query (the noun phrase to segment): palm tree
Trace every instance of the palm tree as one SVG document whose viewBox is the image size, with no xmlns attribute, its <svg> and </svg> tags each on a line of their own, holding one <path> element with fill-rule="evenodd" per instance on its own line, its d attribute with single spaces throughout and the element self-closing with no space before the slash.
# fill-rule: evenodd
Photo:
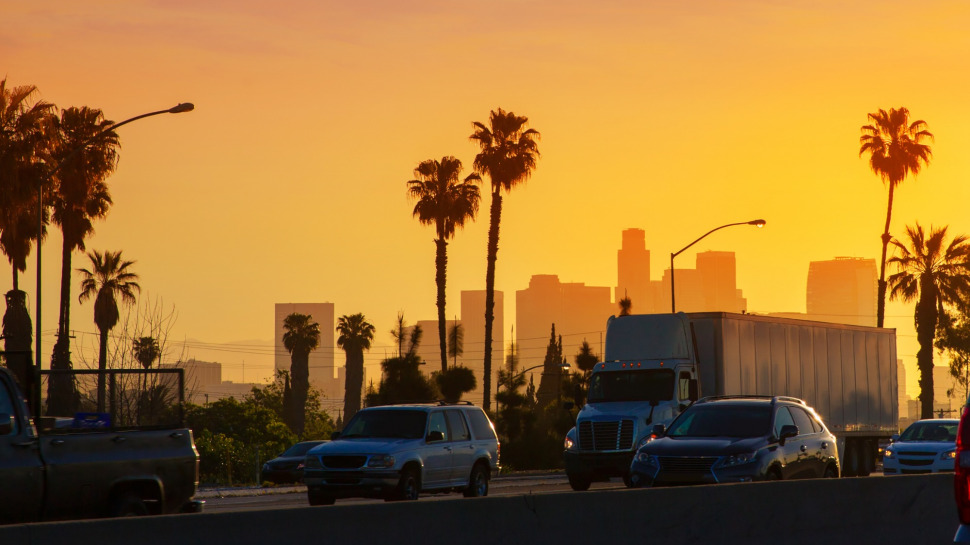
<svg viewBox="0 0 970 545">
<path fill-rule="evenodd" d="M 95 297 L 94 320 L 100 332 L 99 369 L 102 373 L 98 375 L 98 392 L 97 405 L 99 413 L 105 411 L 105 377 L 103 373 L 107 368 L 107 345 L 108 333 L 119 321 L 118 297 L 123 303 L 134 304 L 137 300 L 134 294 L 140 290 L 137 274 L 130 271 L 130 267 L 134 265 L 135 261 L 122 261 L 122 251 L 115 252 L 107 251 L 102 254 L 96 250 L 87 254 L 92 266 L 92 271 L 81 267 L 76 271 L 82 275 L 79 298 L 82 303 L 91 297 Z"/>
<path fill-rule="evenodd" d="M 871 170 L 879 175 L 889 187 L 886 220 L 882 239 L 882 248 L 878 286 L 877 313 L 877 327 L 884 327 L 885 299 L 887 286 L 885 278 L 888 245 L 892 238 L 889 232 L 891 220 L 894 192 L 896 186 L 903 182 L 908 174 L 917 175 L 923 166 L 928 164 L 932 154 L 930 146 L 922 142 L 928 139 L 932 140 L 933 136 L 927 129 L 926 121 L 918 120 L 910 122 L 908 108 L 903 107 L 887 111 L 882 109 L 868 115 L 871 124 L 862 126 L 861 144 L 859 154 L 869 153 Z"/>
<path fill-rule="evenodd" d="M 432 159 L 421 162 L 414 171 L 416 178 L 408 182 L 408 196 L 417 201 L 413 210 L 413 216 L 418 218 L 420 223 L 435 226 L 436 234 L 436 258 L 435 256 L 439 340 L 442 371 L 447 370 L 447 353 L 445 311 L 445 295 L 447 256 L 446 252 L 447 240 L 454 236 L 456 229 L 462 227 L 466 220 L 473 220 L 479 208 L 480 192 L 475 182 L 481 182 L 480 176 L 474 173 L 466 177 L 463 182 L 459 182 L 459 176 L 462 169 L 462 161 L 447 155 L 439 161 Z"/>
<path fill-rule="evenodd" d="M 144 336 L 133 340 L 132 344 L 132 348 L 136 361 L 146 370 L 150 369 L 152 365 L 161 355 L 160 347 L 158 342 L 154 337 L 148 336 Z M 142 396 L 147 397 L 148 390 L 147 385 L 148 379 L 148 375 L 143 375 Z M 153 404 L 146 399 L 144 403 L 139 403 L 138 407 L 139 411 L 138 422 L 142 422 L 140 411 L 143 405 L 151 408 Z"/>
<path fill-rule="evenodd" d="M 361 407 L 361 393 L 363 385 L 363 350 L 369 350 L 374 336 L 375 329 L 373 325 L 367 322 L 365 316 L 361 313 L 350 315 L 339 316 L 337 328 L 338 336 L 337 345 L 346 352 L 345 372 L 346 376 L 343 418 L 344 423 L 348 422 Z"/>
<path fill-rule="evenodd" d="M 74 250 L 85 250 L 84 239 L 93 232 L 93 220 L 104 217 L 112 203 L 105 180 L 117 164 L 118 136 L 112 131 L 101 133 L 113 125 L 112 121 L 104 119 L 101 110 L 86 107 L 62 109 L 61 116 L 52 118 L 52 156 L 58 167 L 55 176 L 55 186 L 52 198 L 53 220 L 60 227 L 63 236 L 60 305 L 57 339 L 54 348 L 51 365 L 52 370 L 68 370 L 72 368 L 69 348 L 71 258 Z M 77 404 L 76 386 L 70 376 L 51 376 L 48 393 L 48 414 L 72 414 Z M 88 141 L 98 134 L 102 134 L 95 142 Z"/>
<path fill-rule="evenodd" d="M 35 85 L 8 87 L 4 78 L 0 83 L 0 252 L 6 255 L 11 265 L 13 277 L 12 289 L 6 294 L 6 308 L 3 318 L 2 333 L 7 364 L 24 391 L 31 391 L 33 382 L 30 369 L 33 365 L 31 356 L 32 324 L 26 305 L 26 294 L 19 290 L 19 273 L 26 269 L 26 260 L 30 252 L 32 240 L 37 238 L 38 222 L 38 197 L 44 179 L 42 158 L 46 135 L 45 127 L 54 105 L 41 101 L 30 103 L 37 91 Z"/>
<path fill-rule="evenodd" d="M 310 352 L 318 348 L 321 336 L 319 324 L 313 321 L 311 315 L 292 313 L 285 318 L 283 323 L 284 333 L 282 338 L 284 346 L 291 355 L 291 365 L 290 372 L 291 384 L 290 395 L 284 399 L 284 413 L 290 429 L 299 436 L 303 436 L 305 425 L 306 404 L 309 391 L 309 380 L 308 359 Z"/>
<path fill-rule="evenodd" d="M 970 243 L 965 235 L 956 236 L 946 245 L 947 226 L 934 230 L 931 225 L 928 237 L 918 222 L 915 227 L 907 227 L 909 247 L 895 239 L 891 241 L 898 253 L 888 261 L 899 271 L 889 277 L 890 297 L 908 302 L 916 300 L 915 323 L 920 348 L 917 354 L 917 365 L 920 372 L 919 384 L 920 388 L 921 418 L 931 418 L 933 410 L 933 359 L 934 341 L 939 317 L 944 311 L 944 307 L 956 305 L 970 296 Z"/>
<path fill-rule="evenodd" d="M 485 316 L 485 335 L 483 381 L 483 408 L 490 411 L 491 379 L 491 358 L 492 330 L 494 318 L 494 291 L 495 273 L 502 205 L 502 191 L 510 192 L 512 188 L 528 179 L 535 167 L 539 153 L 537 142 L 541 134 L 533 129 L 525 129 L 529 118 L 499 109 L 490 112 L 489 125 L 478 122 L 472 123 L 476 130 L 469 138 L 477 142 L 482 150 L 475 156 L 474 167 L 479 174 L 488 174 L 491 183 L 492 193 L 487 253 Z"/>
</svg>

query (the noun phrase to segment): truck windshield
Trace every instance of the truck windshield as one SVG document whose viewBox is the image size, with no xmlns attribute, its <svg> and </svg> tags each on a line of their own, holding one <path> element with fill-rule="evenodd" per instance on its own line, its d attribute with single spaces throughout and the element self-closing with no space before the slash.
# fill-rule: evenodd
<svg viewBox="0 0 970 545">
<path fill-rule="evenodd" d="M 412 439 L 423 438 L 427 416 L 426 411 L 412 410 L 369 410 L 358 412 L 347 425 L 339 437 L 339 439 L 372 437 L 377 438 L 403 438 Z"/>
<path fill-rule="evenodd" d="M 594 373 L 590 380 L 588 402 L 645 401 L 665 401 L 673 399 L 675 376 L 673 370 L 667 369 L 646 369 L 629 371 L 606 371 Z"/>
<path fill-rule="evenodd" d="M 762 405 L 732 405 L 721 403 L 694 404 L 672 422 L 666 434 L 669 437 L 731 437 L 746 438 L 764 436 L 770 432 L 771 422 L 771 407 L 767 403 Z"/>
<path fill-rule="evenodd" d="M 621 317 L 610 320 L 607 329 L 605 351 L 605 361 L 636 361 L 652 359 L 685 359 L 689 357 L 687 335 L 683 321 L 676 316 L 666 315 L 635 315 Z"/>
</svg>

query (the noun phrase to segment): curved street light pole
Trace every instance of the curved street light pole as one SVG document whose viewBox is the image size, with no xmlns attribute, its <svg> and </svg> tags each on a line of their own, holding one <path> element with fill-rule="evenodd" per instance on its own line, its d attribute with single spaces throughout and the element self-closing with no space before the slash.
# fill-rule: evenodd
<svg viewBox="0 0 970 545">
<path fill-rule="evenodd" d="M 41 415 L 40 403 L 42 390 L 41 383 L 41 304 L 42 282 L 41 235 L 43 231 L 43 189 L 42 184 L 38 183 L 38 229 L 37 266 L 35 344 L 36 357 L 34 379 L 34 410 L 35 418 L 38 422 Z M 46 175 L 46 179 L 50 180 L 68 160 L 92 143 L 118 128 L 124 125 L 143 118 L 168 113 L 182 113 L 194 110 L 194 103 L 180 103 L 172 108 L 142 114 L 112 125 L 89 138 L 62 158 Z"/>
<path fill-rule="evenodd" d="M 763 227 L 767 222 L 762 219 L 750 220 L 752 221 L 731 223 L 717 227 L 709 231 L 678 251 L 670 254 L 671 288 L 671 312 L 676 313 L 675 301 L 674 280 L 674 258 L 698 242 L 714 232 L 724 228 L 740 225 L 753 225 L 759 228 Z"/>
</svg>

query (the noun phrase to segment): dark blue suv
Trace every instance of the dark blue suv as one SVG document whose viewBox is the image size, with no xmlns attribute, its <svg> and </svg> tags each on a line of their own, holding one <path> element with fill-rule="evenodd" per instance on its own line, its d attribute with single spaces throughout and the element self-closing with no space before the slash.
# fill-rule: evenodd
<svg viewBox="0 0 970 545">
<path fill-rule="evenodd" d="M 682 412 L 666 429 L 661 425 L 654 427 L 654 438 L 638 449 L 631 466 L 631 479 L 636 486 L 678 485 L 826 477 L 835 478 L 840 475 L 836 438 L 824 425 L 818 415 L 800 399 L 781 396 L 720 396 L 701 399 Z"/>
</svg>

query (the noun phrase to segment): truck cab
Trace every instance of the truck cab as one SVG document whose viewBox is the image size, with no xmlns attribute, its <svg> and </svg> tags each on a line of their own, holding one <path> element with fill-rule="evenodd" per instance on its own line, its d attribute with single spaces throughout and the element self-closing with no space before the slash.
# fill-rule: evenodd
<svg viewBox="0 0 970 545">
<path fill-rule="evenodd" d="M 621 476 L 629 487 L 633 485 L 629 473 L 632 459 L 638 447 L 649 439 L 655 424 L 667 425 L 698 396 L 695 350 L 689 320 L 685 313 L 612 317 L 608 320 L 604 361 L 597 363 L 590 377 L 587 400 L 577 417 L 576 426 L 568 432 L 564 442 L 564 458 L 570 485 L 575 490 L 587 490 L 592 481 Z"/>
</svg>

